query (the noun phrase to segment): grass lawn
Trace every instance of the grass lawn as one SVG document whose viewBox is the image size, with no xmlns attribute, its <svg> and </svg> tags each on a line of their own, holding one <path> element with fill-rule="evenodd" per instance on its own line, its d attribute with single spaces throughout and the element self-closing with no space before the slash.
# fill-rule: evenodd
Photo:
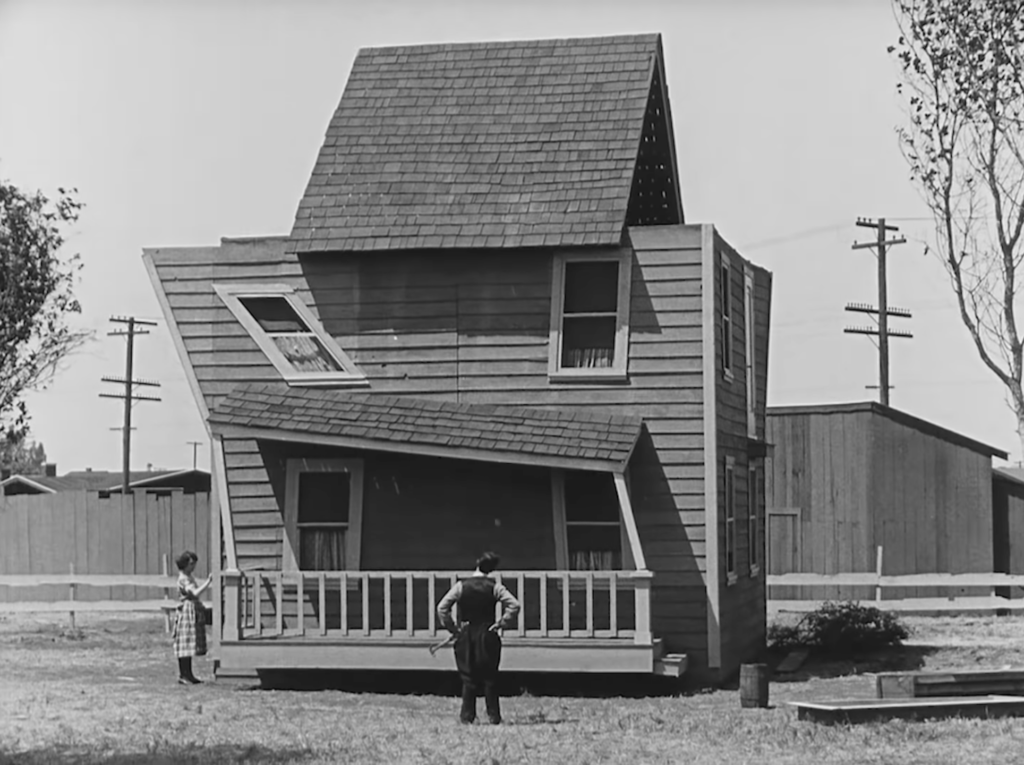
<svg viewBox="0 0 1024 765">
<path fill-rule="evenodd" d="M 187 688 L 176 685 L 174 662 L 160 617 L 130 616 L 113 619 L 79 615 L 79 633 L 69 634 L 58 618 L 0 617 L 0 763 L 285 763 L 555 763 L 565 765 L 592 763 L 731 763 L 901 763 L 1004 763 L 1024 761 L 1024 719 L 903 722 L 833 727 L 798 721 L 787 700 L 873 696 L 873 671 L 901 668 L 927 669 L 1024 667 L 1024 619 L 1011 617 L 909 618 L 912 636 L 906 648 L 854 662 L 809 663 L 795 677 L 771 683 L 771 709 L 741 709 L 736 689 L 649 698 L 559 696 L 524 693 L 503 698 L 504 726 L 457 724 L 457 699 L 448 695 L 267 690 L 222 682 Z M 198 660 L 197 675 L 210 677 L 210 662 Z"/>
</svg>

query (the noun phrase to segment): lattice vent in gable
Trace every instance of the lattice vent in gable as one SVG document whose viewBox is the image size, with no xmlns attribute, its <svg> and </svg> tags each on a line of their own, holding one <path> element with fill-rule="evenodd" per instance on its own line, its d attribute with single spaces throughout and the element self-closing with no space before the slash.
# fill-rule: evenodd
<svg viewBox="0 0 1024 765">
<path fill-rule="evenodd" d="M 674 169 L 672 138 L 669 129 L 661 81 L 660 67 L 655 67 L 645 115 L 642 134 L 627 213 L 627 224 L 633 226 L 681 224 L 678 184 Z"/>
</svg>

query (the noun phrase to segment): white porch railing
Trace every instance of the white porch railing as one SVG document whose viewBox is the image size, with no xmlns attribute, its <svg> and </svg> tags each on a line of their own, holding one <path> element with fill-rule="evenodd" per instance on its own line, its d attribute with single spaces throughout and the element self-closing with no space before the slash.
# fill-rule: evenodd
<svg viewBox="0 0 1024 765">
<path fill-rule="evenodd" d="M 444 632 L 435 610 L 444 593 L 463 575 L 456 572 L 418 571 L 390 572 L 222 571 L 224 607 L 221 640 L 230 641 L 285 637 L 332 638 L 435 638 Z M 650 600 L 652 573 L 648 571 L 523 571 L 494 574 L 519 600 L 521 608 L 515 623 L 504 632 L 506 637 L 557 639 L 577 638 L 614 639 L 639 645 L 651 645 Z"/>
</svg>

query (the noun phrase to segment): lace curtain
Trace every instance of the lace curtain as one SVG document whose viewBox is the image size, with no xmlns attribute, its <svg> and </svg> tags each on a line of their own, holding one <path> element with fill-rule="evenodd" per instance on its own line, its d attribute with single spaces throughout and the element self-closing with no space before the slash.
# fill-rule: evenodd
<svg viewBox="0 0 1024 765">
<path fill-rule="evenodd" d="M 345 529 L 331 529 L 301 528 L 300 533 L 300 569 L 315 571 L 340 571 L 345 569 Z"/>
</svg>

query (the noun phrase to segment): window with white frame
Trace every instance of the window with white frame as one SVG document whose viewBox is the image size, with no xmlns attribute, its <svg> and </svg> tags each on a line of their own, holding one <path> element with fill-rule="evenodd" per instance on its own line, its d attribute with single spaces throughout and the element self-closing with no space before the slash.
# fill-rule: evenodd
<svg viewBox="0 0 1024 765">
<path fill-rule="evenodd" d="M 298 384 L 310 384 L 365 383 L 364 376 L 289 285 L 278 284 L 260 285 L 235 285 L 216 284 L 213 288 L 287 382 Z"/>
<path fill-rule="evenodd" d="M 629 251 L 616 251 L 607 253 L 559 254 L 554 258 L 549 371 L 552 377 L 566 377 L 574 379 L 624 377 L 626 372 L 631 258 Z"/>
<path fill-rule="evenodd" d="M 735 488 L 735 463 L 734 458 L 727 456 L 725 460 L 724 480 L 725 528 L 726 533 L 725 546 L 725 552 L 726 572 L 730 582 L 735 581 L 737 566 L 737 542 Z"/>
<path fill-rule="evenodd" d="M 359 569 L 362 504 L 362 462 L 358 460 L 320 459 L 288 459 L 286 470 L 285 526 L 287 535 L 283 565 L 284 570 L 335 571 Z"/>
<path fill-rule="evenodd" d="M 757 574 L 760 569 L 762 561 L 761 518 L 761 504 L 759 500 L 758 483 L 758 471 L 756 466 L 752 465 L 748 469 L 747 494 L 748 500 L 747 504 L 748 530 L 748 555 L 749 567 L 751 575 Z"/>
<path fill-rule="evenodd" d="M 746 267 L 744 277 L 744 300 L 745 314 L 744 318 L 745 336 L 747 411 L 747 430 L 749 438 L 757 438 L 756 423 L 755 327 L 754 284 L 752 271 Z"/>
<path fill-rule="evenodd" d="M 618 498 L 612 475 L 607 473 L 568 470 L 556 472 L 553 486 L 558 495 L 555 500 L 556 537 L 559 541 L 557 566 L 571 570 L 623 570 L 624 552 L 629 546 L 624 542 Z"/>
<path fill-rule="evenodd" d="M 721 308 L 722 356 L 722 368 L 724 376 L 728 379 L 733 379 L 733 305 L 732 272 L 730 259 L 723 253 L 720 257 L 720 272 L 721 294 L 722 299 Z"/>
</svg>

